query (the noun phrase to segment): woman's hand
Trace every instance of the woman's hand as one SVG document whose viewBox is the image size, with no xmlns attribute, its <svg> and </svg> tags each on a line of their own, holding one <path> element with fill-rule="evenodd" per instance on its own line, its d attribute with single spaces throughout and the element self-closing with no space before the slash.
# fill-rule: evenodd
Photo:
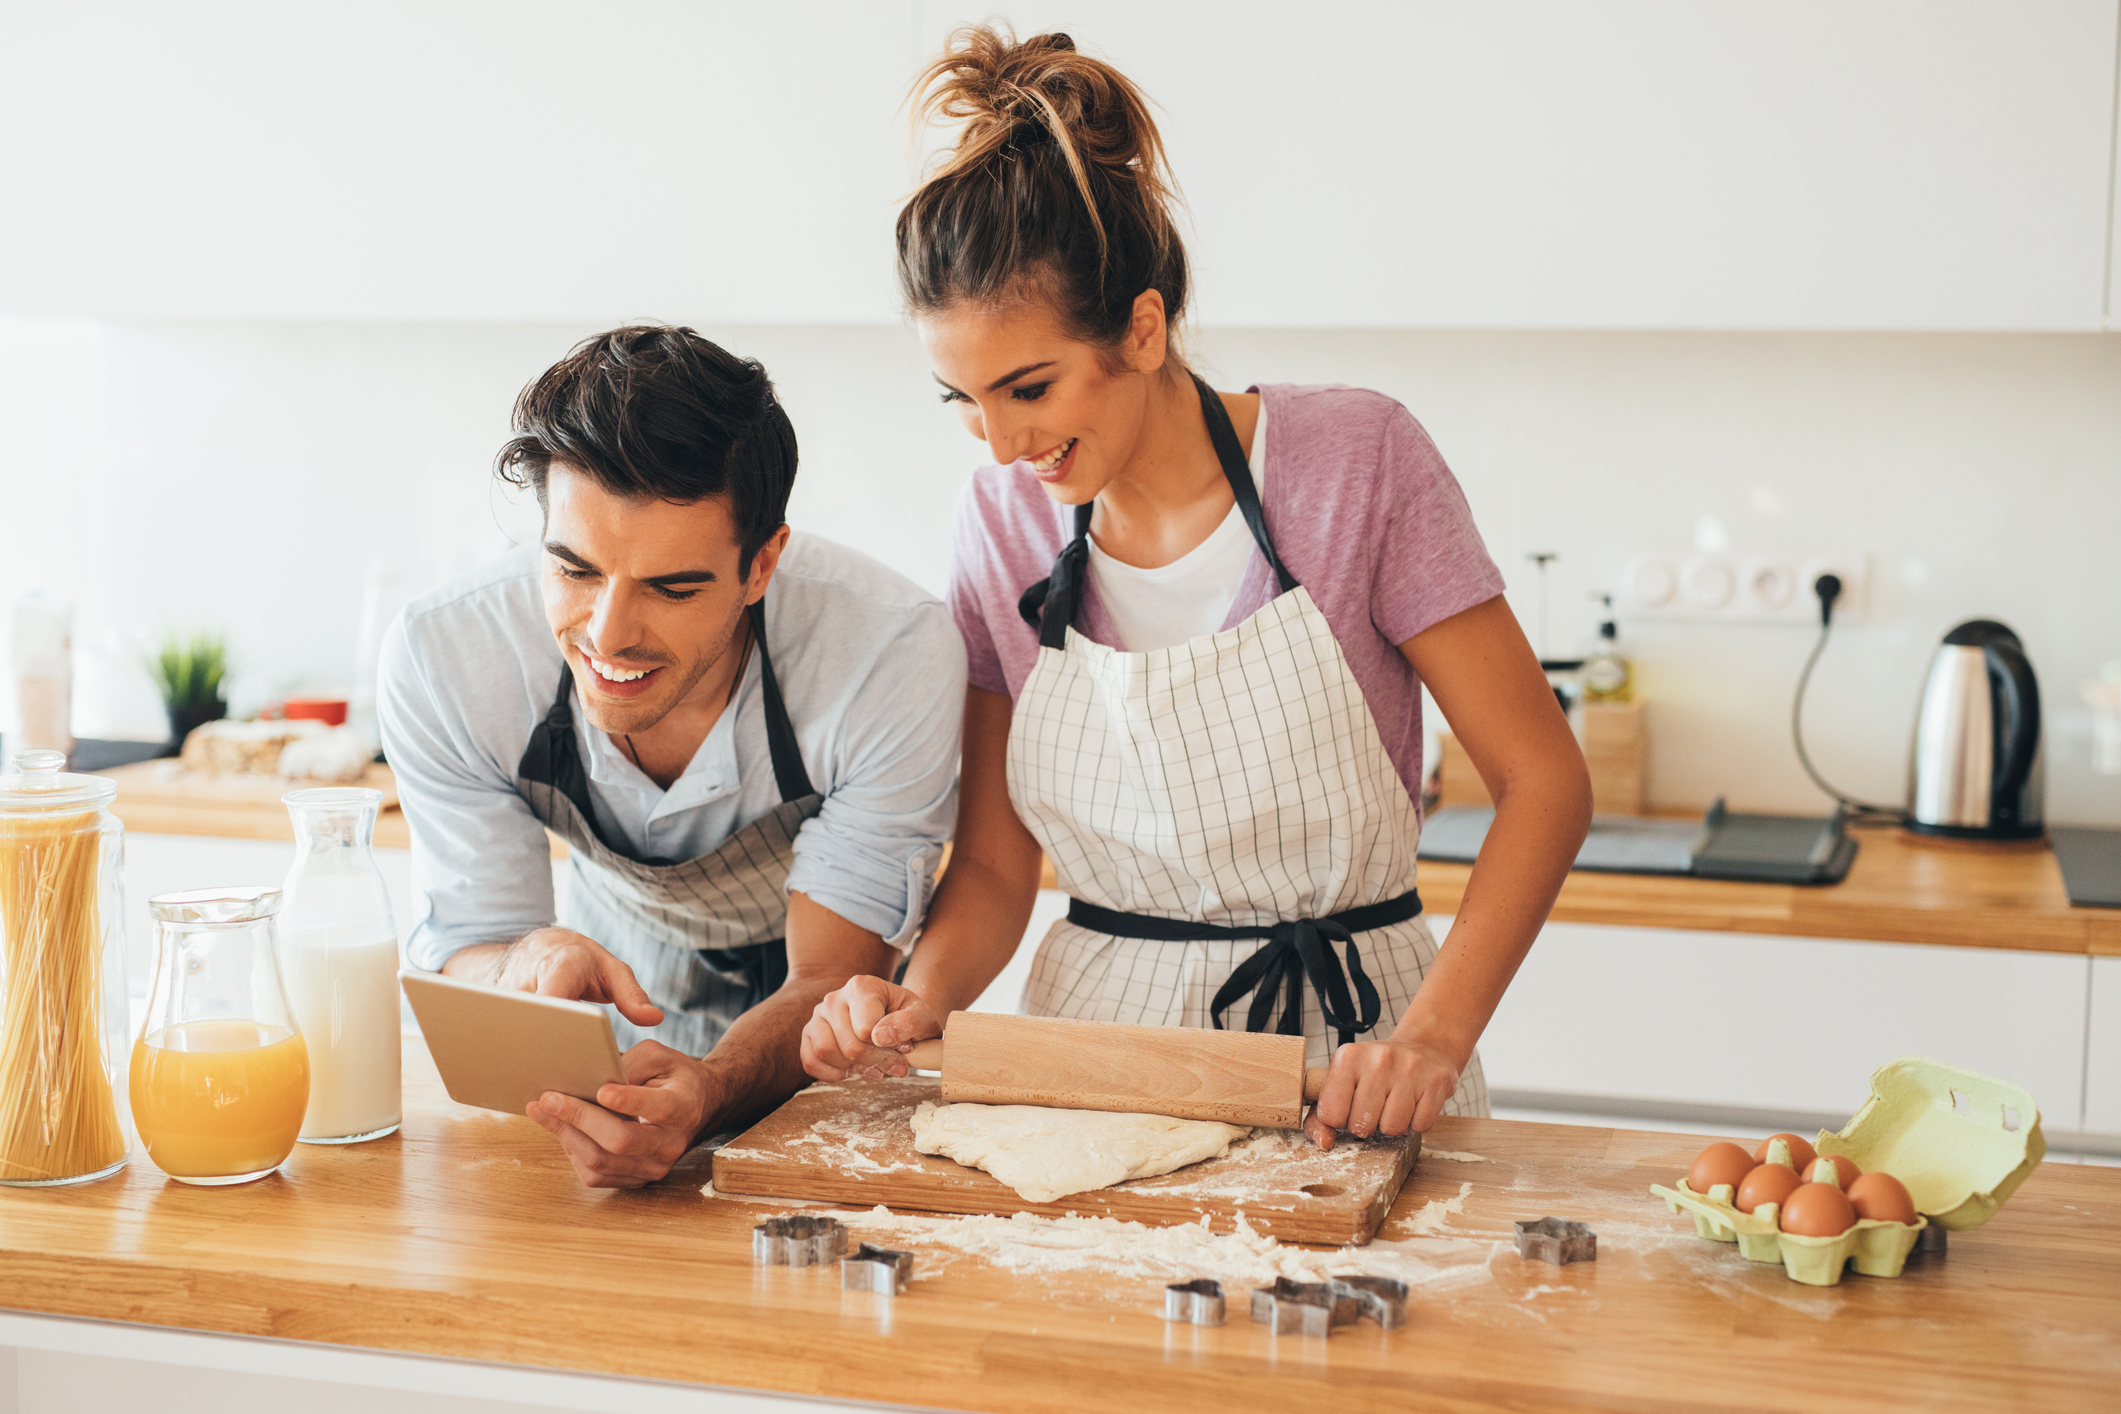
<svg viewBox="0 0 2121 1414">
<path fill-rule="evenodd" d="M 1333 1057 L 1325 1086 L 1302 1126 L 1322 1151 L 1332 1149 L 1338 1130 L 1363 1139 L 1379 1133 L 1394 1136 L 1429 1129 L 1456 1090 L 1461 1068 L 1443 1049 L 1423 1041 L 1395 1039 L 1381 1042 L 1358 1042 L 1341 1046 Z"/>
<path fill-rule="evenodd" d="M 815 1007 L 802 1035 L 801 1056 L 805 1072 L 818 1080 L 839 1081 L 861 1076 L 872 1079 L 907 1075 L 910 1069 L 900 1051 L 918 1041 L 942 1036 L 941 1018 L 918 994 L 878 977 L 863 975 L 825 996 Z"/>
</svg>

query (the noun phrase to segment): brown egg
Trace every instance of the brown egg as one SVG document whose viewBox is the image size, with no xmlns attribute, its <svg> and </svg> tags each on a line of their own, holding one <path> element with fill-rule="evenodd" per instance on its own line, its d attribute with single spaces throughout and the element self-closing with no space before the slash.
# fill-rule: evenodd
<svg viewBox="0 0 2121 1414">
<path fill-rule="evenodd" d="M 1816 1158 L 1816 1152 L 1812 1144 L 1797 1135 L 1788 1133 L 1778 1133 L 1761 1142 L 1752 1153 L 1756 1163 L 1767 1163 L 1768 1147 L 1775 1139 L 1786 1140 L 1790 1151 L 1792 1167 L 1799 1173 L 1805 1171 Z"/>
<path fill-rule="evenodd" d="M 1825 1181 L 1816 1171 L 1821 1164 L 1830 1165 L 1835 1174 L 1834 1184 L 1845 1192 L 1861 1173 L 1860 1168 L 1846 1156 L 1821 1154 L 1804 1170 L 1807 1181 Z"/>
<path fill-rule="evenodd" d="M 1875 1171 L 1860 1176 L 1846 1188 L 1847 1195 L 1859 1218 L 1911 1224 L 1917 1220 L 1917 1211 L 1906 1187 L 1890 1174 Z"/>
<path fill-rule="evenodd" d="M 1706 1147 L 1695 1160 L 1687 1176 L 1687 1185 L 1694 1193 L 1706 1195 L 1715 1185 L 1727 1184 L 1735 1188 L 1756 1164 L 1741 1146 L 1730 1142 L 1720 1142 Z"/>
<path fill-rule="evenodd" d="M 1824 1183 L 1804 1183 L 1791 1191 L 1781 1208 L 1778 1224 L 1782 1231 L 1795 1235 L 1814 1237 L 1834 1237 L 1846 1232 L 1856 1221 L 1856 1213 L 1848 1197 L 1833 1185 Z"/>
<path fill-rule="evenodd" d="M 1794 1170 L 1781 1165 L 1762 1163 L 1753 1168 L 1739 1184 L 1733 1203 L 1741 1212 L 1750 1213 L 1765 1203 L 1785 1201 L 1791 1192 L 1803 1183 Z"/>
</svg>

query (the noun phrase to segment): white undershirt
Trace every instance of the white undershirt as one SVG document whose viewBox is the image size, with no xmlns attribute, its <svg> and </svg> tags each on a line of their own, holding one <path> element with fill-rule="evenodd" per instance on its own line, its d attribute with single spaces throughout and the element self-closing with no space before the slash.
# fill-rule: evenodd
<svg viewBox="0 0 2121 1414">
<path fill-rule="evenodd" d="M 1119 645 L 1127 651 L 1144 652 L 1170 647 L 1222 630 L 1240 590 L 1257 547 L 1238 507 L 1233 505 L 1223 521 L 1204 541 L 1170 564 L 1152 569 L 1129 565 L 1110 556 L 1090 536 L 1089 575 L 1100 601 L 1118 634 Z M 1251 444 L 1249 467 L 1264 504 L 1264 452 L 1267 415 L 1262 397 Z"/>
</svg>

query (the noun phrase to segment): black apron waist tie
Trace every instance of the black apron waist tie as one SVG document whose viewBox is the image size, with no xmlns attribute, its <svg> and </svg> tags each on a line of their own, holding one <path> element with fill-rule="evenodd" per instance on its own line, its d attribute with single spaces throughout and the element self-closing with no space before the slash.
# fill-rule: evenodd
<svg viewBox="0 0 2121 1414">
<path fill-rule="evenodd" d="M 1225 1029 L 1224 1013 L 1248 992 L 1253 993 L 1244 1028 L 1251 1033 L 1266 1032 L 1278 990 L 1283 994 L 1277 1034 L 1303 1035 L 1302 1002 L 1304 980 L 1308 977 L 1327 1026 L 1336 1031 L 1341 1045 L 1376 1026 L 1381 1008 L 1379 993 L 1363 969 L 1353 934 L 1411 920 L 1423 911 L 1417 889 L 1400 896 L 1317 919 L 1285 921 L 1267 926 L 1231 927 L 1111 910 L 1071 897 L 1067 919 L 1073 925 L 1108 936 L 1163 942 L 1265 940 L 1265 944 L 1235 969 L 1212 998 L 1211 1015 L 1216 1029 Z M 1325 942 L 1330 939 L 1345 945 L 1346 970 Z"/>
</svg>

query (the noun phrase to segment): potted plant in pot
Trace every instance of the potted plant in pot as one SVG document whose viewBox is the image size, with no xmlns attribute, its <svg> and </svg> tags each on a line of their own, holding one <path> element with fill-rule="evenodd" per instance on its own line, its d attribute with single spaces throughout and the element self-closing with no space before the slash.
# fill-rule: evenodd
<svg viewBox="0 0 2121 1414">
<path fill-rule="evenodd" d="M 148 670 L 163 698 L 172 736 L 164 755 L 176 756 L 192 729 L 225 716 L 228 707 L 220 692 L 226 669 L 226 643 L 220 635 L 201 631 L 186 637 L 170 632 L 158 653 L 148 660 Z"/>
</svg>

